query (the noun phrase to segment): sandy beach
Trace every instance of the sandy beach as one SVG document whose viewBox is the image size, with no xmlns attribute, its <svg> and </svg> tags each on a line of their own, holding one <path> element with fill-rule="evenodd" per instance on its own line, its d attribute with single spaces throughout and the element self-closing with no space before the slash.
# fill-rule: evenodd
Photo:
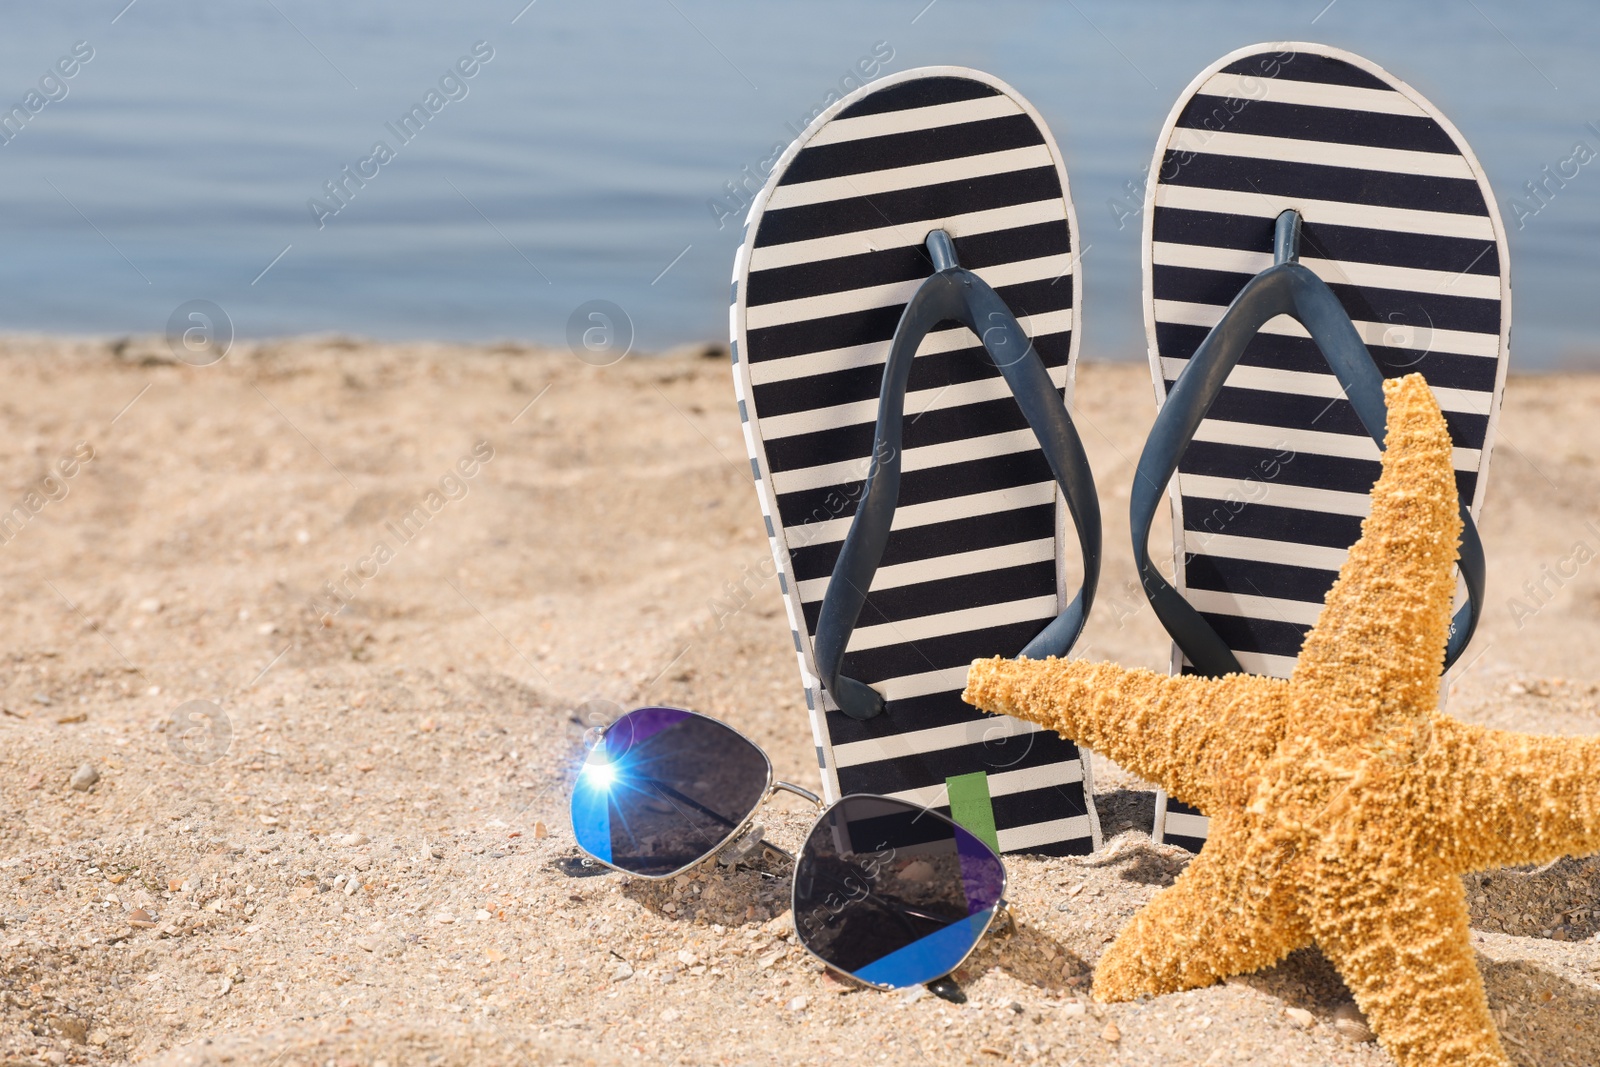
<svg viewBox="0 0 1600 1067">
<path fill-rule="evenodd" d="M 771 852 L 748 869 L 711 865 L 664 885 L 583 865 L 566 822 L 566 792 L 588 728 L 644 701 L 687 706 L 727 720 L 768 750 L 780 777 L 820 789 L 792 648 L 744 452 L 725 353 L 691 350 L 593 368 L 564 352 L 318 338 L 240 344 L 217 365 L 179 364 L 160 340 L 0 339 L 0 428 L 0 968 L 0 1064 L 324 1065 L 661 1064 L 1386 1064 L 1333 970 L 1315 950 L 1213 988 L 1123 1005 L 1094 1004 L 1088 973 L 1127 918 L 1181 870 L 1186 854 L 1150 843 L 1151 793 L 1104 760 L 1094 769 L 1106 849 L 1080 860 L 1007 857 L 1016 926 L 991 935 L 957 975 L 968 1001 L 872 992 L 830 977 L 791 939 L 787 863 Z M 1489 560 L 1489 610 L 1449 689 L 1448 709 L 1461 718 L 1535 733 L 1600 732 L 1600 377 L 1548 375 L 1510 381 L 1481 527 Z M 1511 1060 L 1541 1067 L 1600 1063 L 1600 860 L 1566 859 L 1546 868 L 1468 877 L 1479 962 Z M 1101 490 L 1108 561 L 1081 655 L 1164 670 L 1169 644 L 1135 586 L 1126 533 L 1128 482 L 1155 407 L 1144 365 L 1083 364 L 1075 409 Z M 772 841 L 797 846 L 810 816 L 794 799 L 775 801 L 761 818 Z"/>
</svg>

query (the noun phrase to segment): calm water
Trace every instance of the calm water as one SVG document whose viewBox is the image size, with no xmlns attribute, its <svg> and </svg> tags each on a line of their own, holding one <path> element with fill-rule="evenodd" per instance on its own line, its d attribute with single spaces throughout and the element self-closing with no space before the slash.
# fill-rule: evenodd
<svg viewBox="0 0 1600 1067">
<path fill-rule="evenodd" d="M 1220 53 L 1259 40 L 1316 39 L 1364 53 L 1416 85 L 1458 123 L 1483 159 L 1513 232 L 1514 357 L 1521 368 L 1599 364 L 1600 160 L 1588 165 L 1518 230 L 1510 206 L 1526 182 L 1571 156 L 1578 140 L 1599 151 L 1600 75 L 1593 74 L 1600 20 L 1578 0 L 1531 6 L 1496 0 L 1443 4 L 1346 0 L 1281 3 L 909 0 L 794 5 L 658 0 L 459 0 L 446 4 L 399 0 L 229 0 L 102 0 L 6 7 L 0 39 L 0 103 L 16 104 L 82 40 L 94 54 L 69 78 L 44 83 L 51 99 L 0 152 L 0 330 L 87 333 L 160 332 L 179 303 L 204 298 L 224 306 L 242 336 L 333 330 L 380 337 L 523 338 L 559 343 L 578 304 L 604 298 L 628 310 L 643 348 L 725 336 L 727 280 L 739 230 L 710 206 L 746 166 L 759 164 L 859 61 L 892 52 L 883 70 L 949 62 L 982 67 L 1008 80 L 1040 107 L 1064 147 L 1086 246 L 1086 355 L 1124 359 L 1142 351 L 1136 222 L 1119 225 L 1110 203 L 1144 172 L 1162 119 L 1191 76 Z M 334 215 L 323 185 L 370 158 L 379 139 L 394 152 Z M 388 129 L 432 89 L 446 103 L 408 142 Z M 306 202 L 316 196 L 326 205 L 320 223 Z"/>
</svg>

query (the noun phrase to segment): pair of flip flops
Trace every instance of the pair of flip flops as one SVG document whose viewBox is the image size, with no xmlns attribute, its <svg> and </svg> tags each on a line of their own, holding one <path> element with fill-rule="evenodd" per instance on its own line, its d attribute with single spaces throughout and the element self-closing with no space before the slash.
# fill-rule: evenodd
<svg viewBox="0 0 1600 1067">
<path fill-rule="evenodd" d="M 1002 852 L 1088 853 L 1101 843 L 1086 753 L 1029 723 L 985 716 L 960 701 L 968 663 L 978 657 L 1067 655 L 1091 608 L 1100 564 L 1100 521 L 1094 483 L 1069 412 L 1080 322 L 1079 237 L 1062 156 L 1039 113 L 1006 84 L 975 70 L 939 66 L 889 76 L 838 101 L 791 145 L 751 209 L 735 265 L 731 317 L 735 382 L 751 464 L 789 615 L 826 793 L 883 793 L 945 811 Z M 1295 43 L 1239 49 L 1201 72 L 1173 109 L 1157 142 L 1143 209 L 1145 315 L 1159 415 L 1138 465 L 1130 500 L 1135 558 L 1146 595 L 1174 641 L 1174 671 L 1287 675 L 1367 509 L 1384 430 L 1383 378 L 1421 371 L 1450 423 L 1463 512 L 1478 516 L 1505 373 L 1510 302 L 1505 234 L 1485 175 L 1458 131 L 1420 95 L 1367 60 L 1325 46 Z M 1460 567 L 1467 593 L 1450 647 L 1452 663 L 1469 640 L 1482 598 L 1483 556 L 1470 520 Z M 1160 797 L 1154 835 L 1197 850 L 1207 834 L 1204 814 Z M 1148 535 L 1164 494 L 1173 506 L 1176 574 L 1164 578 L 1149 558 Z"/>
</svg>

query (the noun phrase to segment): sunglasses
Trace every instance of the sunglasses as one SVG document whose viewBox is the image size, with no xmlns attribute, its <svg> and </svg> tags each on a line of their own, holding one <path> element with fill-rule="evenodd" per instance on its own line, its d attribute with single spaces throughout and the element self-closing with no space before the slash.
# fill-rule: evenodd
<svg viewBox="0 0 1600 1067">
<path fill-rule="evenodd" d="M 808 952 L 830 967 L 878 989 L 897 989 L 932 982 L 950 974 L 966 959 L 1004 908 L 1005 869 L 996 851 L 957 823 L 928 808 L 883 796 L 859 794 L 844 797 L 822 810 L 794 861 L 792 905 L 796 936 Z M 645 707 L 629 712 L 604 729 L 587 754 L 574 787 L 570 812 L 578 846 L 599 863 L 645 879 L 669 879 L 711 858 L 746 832 L 760 806 L 778 790 L 792 792 L 823 808 L 821 799 L 801 787 L 773 780 L 771 761 L 759 747 L 725 723 L 694 712 L 670 707 Z"/>
</svg>

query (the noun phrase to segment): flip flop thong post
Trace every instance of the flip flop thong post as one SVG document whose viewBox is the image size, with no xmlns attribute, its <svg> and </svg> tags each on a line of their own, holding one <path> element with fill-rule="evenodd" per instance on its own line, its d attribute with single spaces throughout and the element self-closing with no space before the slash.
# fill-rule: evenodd
<svg viewBox="0 0 1600 1067">
<path fill-rule="evenodd" d="M 945 811 L 999 850 L 1065 854 L 1091 852 L 1100 838 L 1086 759 L 1074 744 L 1027 723 L 985 716 L 960 700 L 968 663 L 978 657 L 1065 654 L 1083 625 L 1098 574 L 1099 518 L 1092 479 L 1065 404 L 1078 334 L 1076 232 L 1061 155 L 1036 111 L 1003 82 L 963 67 L 906 71 L 859 89 L 819 116 L 784 155 L 750 212 L 735 268 L 731 323 L 735 382 L 754 474 L 793 633 L 827 797 L 869 791 Z M 1065 589 L 1066 547 L 1075 541 L 1083 572 L 1080 588 Z"/>
<path fill-rule="evenodd" d="M 1454 441 L 1457 484 L 1466 520 L 1459 570 L 1468 595 L 1456 618 L 1445 666 L 1455 663 L 1471 637 L 1483 596 L 1483 556 L 1476 530 L 1505 377 L 1510 311 L 1507 244 L 1499 212 L 1482 168 L 1455 127 L 1418 92 L 1360 56 L 1317 44 L 1289 43 L 1247 47 L 1223 57 L 1197 77 L 1173 109 L 1157 145 L 1145 204 L 1144 297 L 1152 371 L 1161 410 L 1138 466 L 1131 504 L 1134 549 L 1146 594 L 1174 641 L 1174 670 L 1213 675 L 1239 671 L 1286 678 L 1367 511 L 1385 427 L 1382 379 L 1420 371 L 1440 402 Z M 1155 837 L 1198 851 L 1208 832 L 1203 813 L 1161 795 Z M 1177 580 L 1168 584 L 1148 558 L 1150 522 L 1170 481 Z"/>
</svg>

